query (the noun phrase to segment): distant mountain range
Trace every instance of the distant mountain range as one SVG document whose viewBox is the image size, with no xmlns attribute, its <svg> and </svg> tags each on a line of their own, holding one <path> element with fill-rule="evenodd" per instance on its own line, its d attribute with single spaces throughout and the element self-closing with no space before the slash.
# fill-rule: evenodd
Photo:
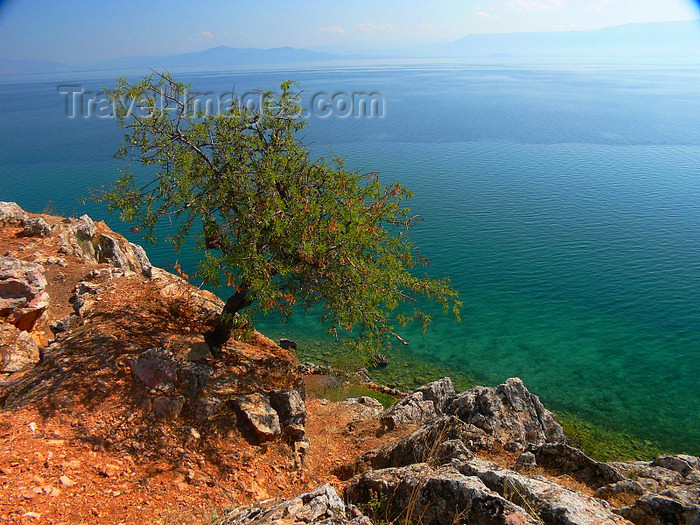
<svg viewBox="0 0 700 525">
<path fill-rule="evenodd" d="M 346 54 L 336 54 L 328 52 L 284 47 L 265 49 L 218 46 L 204 51 L 173 55 L 124 57 L 84 66 L 69 66 L 49 61 L 0 59 L 0 75 L 9 75 L 111 70 L 182 69 L 210 70 L 231 69 L 252 66 L 293 65 L 327 61 L 355 60 L 359 58 L 473 58 L 556 59 L 566 58 L 615 59 L 700 58 L 700 20 L 686 21 L 630 24 L 585 31 L 539 32 L 472 34 L 455 41 L 386 51 L 378 49 L 374 52 L 365 45 L 357 45 L 354 50 L 351 44 L 343 47 Z"/>
<path fill-rule="evenodd" d="M 626 24 L 597 30 L 552 32 L 529 32 L 502 34 L 473 34 L 452 42 L 415 49 L 416 54 L 424 56 L 463 57 L 505 57 L 550 58 L 621 58 L 700 58 L 700 20 L 687 21 Z"/>
</svg>

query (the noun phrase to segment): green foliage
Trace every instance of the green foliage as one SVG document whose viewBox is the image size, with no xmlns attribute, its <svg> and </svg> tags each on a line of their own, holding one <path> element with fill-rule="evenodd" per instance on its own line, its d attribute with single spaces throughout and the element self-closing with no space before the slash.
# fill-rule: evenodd
<svg viewBox="0 0 700 525">
<path fill-rule="evenodd" d="M 225 114 L 206 115 L 194 102 L 188 86 L 175 81 L 168 73 L 153 73 L 133 85 L 123 78 L 107 94 L 116 106 L 117 123 L 127 132 L 117 156 L 154 167 L 153 178 L 143 183 L 128 170 L 99 198 L 155 243 L 157 227 L 166 219 L 178 227 L 172 241 L 180 248 L 188 238 L 196 238 L 202 255 L 198 271 L 200 276 L 212 284 L 226 283 L 237 298 L 227 315 L 240 311 L 245 320 L 252 320 L 256 313 L 277 310 L 289 316 L 297 305 L 307 309 L 319 303 L 322 307 L 321 319 L 333 336 L 345 338 L 360 354 L 369 355 L 399 338 L 396 329 L 410 322 L 420 322 L 425 330 L 432 318 L 417 307 L 419 297 L 436 302 L 459 318 L 460 303 L 447 278 L 436 280 L 417 273 L 416 268 L 427 263 L 415 250 L 405 233 L 419 220 L 403 203 L 411 193 L 399 184 L 382 185 L 376 173 L 365 174 L 346 170 L 340 158 L 312 160 L 308 150 L 296 135 L 304 126 L 296 83 L 283 82 L 279 92 L 261 91 L 258 108 L 233 103 Z"/>
<path fill-rule="evenodd" d="M 656 443 L 623 433 L 609 430 L 576 416 L 563 412 L 557 412 L 556 419 L 563 427 L 569 444 L 581 450 L 595 460 L 604 461 L 651 460 L 666 452 Z"/>
</svg>

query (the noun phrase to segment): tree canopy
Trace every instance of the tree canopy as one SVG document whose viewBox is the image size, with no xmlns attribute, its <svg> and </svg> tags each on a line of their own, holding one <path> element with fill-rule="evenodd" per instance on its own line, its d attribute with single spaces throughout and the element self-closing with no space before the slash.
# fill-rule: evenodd
<svg viewBox="0 0 700 525">
<path fill-rule="evenodd" d="M 420 220 L 403 203 L 412 193 L 397 183 L 383 186 L 377 174 L 348 171 L 339 157 L 315 159 L 297 135 L 307 122 L 301 118 L 298 85 L 290 81 L 282 83 L 279 91 L 260 91 L 260 105 L 231 103 L 226 112 L 209 114 L 197 105 L 189 87 L 173 79 L 168 73 L 155 72 L 134 84 L 121 77 L 114 88 L 105 91 L 116 109 L 117 124 L 127 132 L 116 156 L 154 167 L 147 182 L 127 169 L 100 197 L 111 210 L 119 210 L 121 220 L 132 222 L 153 243 L 162 220 L 168 217 L 178 228 L 172 240 L 180 248 L 187 239 L 195 239 L 202 255 L 197 272 L 211 284 L 225 283 L 232 290 L 217 329 L 207 335 L 210 346 L 219 347 L 229 339 L 235 313 L 251 321 L 257 313 L 278 310 L 288 316 L 298 306 L 320 305 L 321 319 L 330 333 L 349 341 L 362 354 L 369 355 L 400 338 L 398 328 L 416 320 L 427 327 L 432 317 L 420 309 L 421 298 L 436 302 L 459 318 L 460 301 L 448 278 L 434 279 L 418 274 L 418 267 L 428 263 L 419 255 L 405 233 Z"/>
</svg>

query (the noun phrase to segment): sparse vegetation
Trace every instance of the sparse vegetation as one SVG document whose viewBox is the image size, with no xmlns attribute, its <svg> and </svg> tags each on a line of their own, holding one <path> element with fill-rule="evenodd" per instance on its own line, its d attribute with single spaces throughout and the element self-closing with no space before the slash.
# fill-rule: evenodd
<svg viewBox="0 0 700 525">
<path fill-rule="evenodd" d="M 565 412 L 557 412 L 556 419 L 563 427 L 570 445 L 579 449 L 594 459 L 602 461 L 651 460 L 668 451 L 664 450 L 656 443 L 621 432 L 617 432 L 604 428 L 589 421 Z"/>
</svg>

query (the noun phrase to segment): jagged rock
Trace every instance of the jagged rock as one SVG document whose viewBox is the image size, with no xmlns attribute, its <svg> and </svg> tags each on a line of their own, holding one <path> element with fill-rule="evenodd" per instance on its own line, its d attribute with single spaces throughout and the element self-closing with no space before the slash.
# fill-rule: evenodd
<svg viewBox="0 0 700 525">
<path fill-rule="evenodd" d="M 88 215 L 84 215 L 77 219 L 71 219 L 67 225 L 62 227 L 59 235 L 62 245 L 59 252 L 83 257 L 86 262 L 95 263 L 105 263 L 124 270 L 138 272 L 149 277 L 152 275 L 152 266 L 143 248 L 129 241 L 117 234 L 98 233 L 96 224 Z"/>
<path fill-rule="evenodd" d="M 292 350 L 296 350 L 297 349 L 297 345 L 295 341 L 285 338 L 281 338 L 279 344 L 280 347 L 284 349 Z"/>
<path fill-rule="evenodd" d="M 195 420 L 200 424 L 205 422 L 212 418 L 218 411 L 222 403 L 220 399 L 215 397 L 211 397 L 207 398 L 202 398 L 198 399 L 195 405 Z"/>
<path fill-rule="evenodd" d="M 150 261 L 144 248 L 141 246 L 132 242 L 129 242 L 129 246 L 130 246 L 140 266 L 142 274 L 150 278 L 152 277 L 153 266 Z"/>
<path fill-rule="evenodd" d="M 179 389 L 183 394 L 192 399 L 197 398 L 203 392 L 207 385 L 213 369 L 208 366 L 190 362 L 178 362 L 178 373 Z"/>
<path fill-rule="evenodd" d="M 0 202 L 0 225 L 9 225 L 18 226 L 23 225 L 28 220 L 28 216 L 20 206 L 14 202 Z"/>
<path fill-rule="evenodd" d="M 22 261 L 11 257 L 0 257 L 0 316 L 7 317 L 9 322 L 21 330 L 31 331 L 38 320 L 49 307 L 49 295 L 44 291 L 47 284 L 44 269 L 40 264 Z"/>
<path fill-rule="evenodd" d="M 362 396 L 358 398 L 349 398 L 343 401 L 339 402 L 339 409 L 341 409 L 345 412 L 352 412 L 353 416 L 352 421 L 355 422 L 365 420 L 378 418 L 384 410 L 383 405 L 378 401 L 372 397 L 368 396 Z"/>
<path fill-rule="evenodd" d="M 143 352 L 135 359 L 129 360 L 129 365 L 134 376 L 145 385 L 150 388 L 162 391 L 169 391 L 177 380 L 178 364 L 170 350 L 163 348 L 152 348 Z"/>
<path fill-rule="evenodd" d="M 73 294 L 69 301 L 73 304 L 73 308 L 76 314 L 80 316 L 85 316 L 90 309 L 94 305 L 94 301 L 100 289 L 100 285 L 84 281 L 80 281 L 75 287 Z"/>
<path fill-rule="evenodd" d="M 294 424 L 304 425 L 306 423 L 307 415 L 306 407 L 303 399 L 299 391 L 295 389 L 274 391 L 269 394 L 269 398 L 271 406 L 278 414 L 280 424 L 283 426 Z"/>
<path fill-rule="evenodd" d="M 500 468 L 496 464 L 478 459 L 473 459 L 467 462 L 455 461 L 451 465 L 459 472 L 467 476 L 476 476 L 490 489 L 519 504 L 531 514 L 536 516 L 545 523 L 555 525 L 608 525 L 629 523 L 613 512 L 607 502 L 568 489 L 540 476 L 528 477 L 511 470 Z"/>
<path fill-rule="evenodd" d="M 696 457 L 687 455 L 667 455 L 656 458 L 651 465 L 656 467 L 660 467 L 677 472 L 682 476 L 686 476 L 694 470 L 700 469 L 700 459 Z"/>
<path fill-rule="evenodd" d="M 184 405 L 184 396 L 178 396 L 170 397 L 168 396 L 159 396 L 152 399 L 152 410 L 155 415 L 166 420 L 173 420 L 179 415 Z"/>
<path fill-rule="evenodd" d="M 228 512 L 218 525 L 273 525 L 282 524 L 355 525 L 371 525 L 370 521 L 366 518 L 354 507 L 348 508 L 339 497 L 334 488 L 328 483 L 310 492 L 289 500 L 273 499 L 238 508 Z"/>
<path fill-rule="evenodd" d="M 13 325 L 5 323 L 0 323 L 0 372 L 15 372 L 21 370 L 27 366 L 39 362 L 40 358 L 40 352 L 36 343 L 29 333 L 25 331 L 21 331 Z"/>
<path fill-rule="evenodd" d="M 448 400 L 455 392 L 454 387 L 450 378 L 446 377 L 436 381 L 432 382 L 411 392 L 405 397 L 390 407 L 381 418 L 381 423 L 386 430 L 392 430 L 401 424 L 419 424 L 443 413 Z"/>
<path fill-rule="evenodd" d="M 271 406 L 269 400 L 266 395 L 260 392 L 237 397 L 233 400 L 237 408 L 261 440 L 271 439 L 281 434 L 281 429 L 278 414 Z"/>
<path fill-rule="evenodd" d="M 380 469 L 394 467 L 401 467 L 417 463 L 428 463 L 432 465 L 439 465 L 450 461 L 454 458 L 468 459 L 474 457 L 474 449 L 485 447 L 489 439 L 483 431 L 462 421 L 454 416 L 442 416 L 427 422 L 407 436 L 395 442 L 367 452 L 361 455 L 356 461 L 351 464 L 340 467 L 335 473 L 340 479 L 346 480 L 356 474 L 365 472 L 371 469 Z"/>
<path fill-rule="evenodd" d="M 624 476 L 614 468 L 607 464 L 598 462 L 588 457 L 580 450 L 561 443 L 546 443 L 535 446 L 530 446 L 529 451 L 533 453 L 537 464 L 542 467 L 563 472 L 594 488 L 619 482 L 625 480 Z"/>
<path fill-rule="evenodd" d="M 636 481 L 628 479 L 624 479 L 624 480 L 601 487 L 595 493 L 596 497 L 607 500 L 615 496 L 622 494 L 642 495 L 646 493 L 645 489 Z"/>
<path fill-rule="evenodd" d="M 536 456 L 531 452 L 527 452 L 527 451 L 520 454 L 513 466 L 513 470 L 519 471 L 524 471 L 531 470 L 537 467 Z"/>
<path fill-rule="evenodd" d="M 293 450 L 294 460 L 295 467 L 298 469 L 302 468 L 306 457 L 310 449 L 310 439 L 305 437 L 301 439 L 294 442 L 292 446 Z"/>
<path fill-rule="evenodd" d="M 75 322 L 78 318 L 76 314 L 72 313 L 67 317 L 53 321 L 49 326 L 50 330 L 55 335 L 66 332 L 70 327 L 71 324 Z"/>
<path fill-rule="evenodd" d="M 307 417 L 307 410 L 302 396 L 298 390 L 294 389 L 270 392 L 269 397 L 270 403 L 274 411 L 278 414 L 279 422 L 282 432 L 291 444 L 305 440 L 305 425 Z M 303 461 L 303 456 L 299 461 Z M 305 451 L 302 456 L 306 455 Z"/>
<path fill-rule="evenodd" d="M 700 459 L 693 456 L 681 455 L 662 456 L 651 462 L 626 462 L 612 463 L 611 465 L 627 477 L 631 477 L 649 492 L 658 493 L 666 489 L 677 487 L 700 487 Z"/>
<path fill-rule="evenodd" d="M 30 237 L 46 237 L 51 235 L 52 228 L 43 218 L 39 217 L 34 219 L 27 219 L 24 223 L 24 230 L 22 233 L 23 236 Z"/>
<path fill-rule="evenodd" d="M 553 414 L 544 407 L 537 396 L 529 392 L 519 378 L 512 378 L 497 387 L 475 387 L 450 399 L 445 410 L 446 413 L 455 415 L 464 421 L 475 425 L 503 443 L 565 443 L 563 428 L 555 421 Z"/>
<path fill-rule="evenodd" d="M 508 524 L 533 525 L 541 522 L 528 515 L 525 510 L 489 489 L 476 477 L 463 475 L 449 466 L 434 469 L 426 464 L 415 464 L 407 467 L 371 471 L 356 479 L 345 490 L 346 500 L 358 505 L 374 500 L 377 517 L 383 521 L 397 520 L 401 523 L 420 523 L 424 525 L 439 525 L 457 523 L 476 525 Z"/>
<path fill-rule="evenodd" d="M 633 505 L 616 510 L 619 514 L 640 525 L 660 525 L 664 524 L 700 525 L 700 458 L 686 455 L 674 455 L 670 456 L 661 456 L 652 462 L 612 463 L 613 466 L 627 476 L 635 478 L 630 482 L 636 484 L 634 494 L 639 494 L 639 489 L 636 485 L 649 492 L 637 500 Z"/>
<path fill-rule="evenodd" d="M 75 231 L 77 235 L 78 240 L 85 241 L 91 241 L 96 233 L 96 227 L 94 222 L 87 214 L 83 214 L 78 220 Z"/>
<path fill-rule="evenodd" d="M 153 267 L 150 271 L 151 277 L 160 287 L 160 294 L 165 300 L 172 301 L 181 301 L 187 304 L 189 309 L 198 317 L 200 317 L 204 320 L 218 320 L 224 306 L 224 302 L 211 292 L 193 287 L 183 279 L 159 268 Z"/>
<path fill-rule="evenodd" d="M 694 501 L 686 499 L 682 500 L 671 497 L 670 493 L 664 494 L 649 494 L 641 497 L 631 506 L 615 510 L 622 516 L 638 525 L 700 525 L 700 500 L 696 493 Z"/>
</svg>

